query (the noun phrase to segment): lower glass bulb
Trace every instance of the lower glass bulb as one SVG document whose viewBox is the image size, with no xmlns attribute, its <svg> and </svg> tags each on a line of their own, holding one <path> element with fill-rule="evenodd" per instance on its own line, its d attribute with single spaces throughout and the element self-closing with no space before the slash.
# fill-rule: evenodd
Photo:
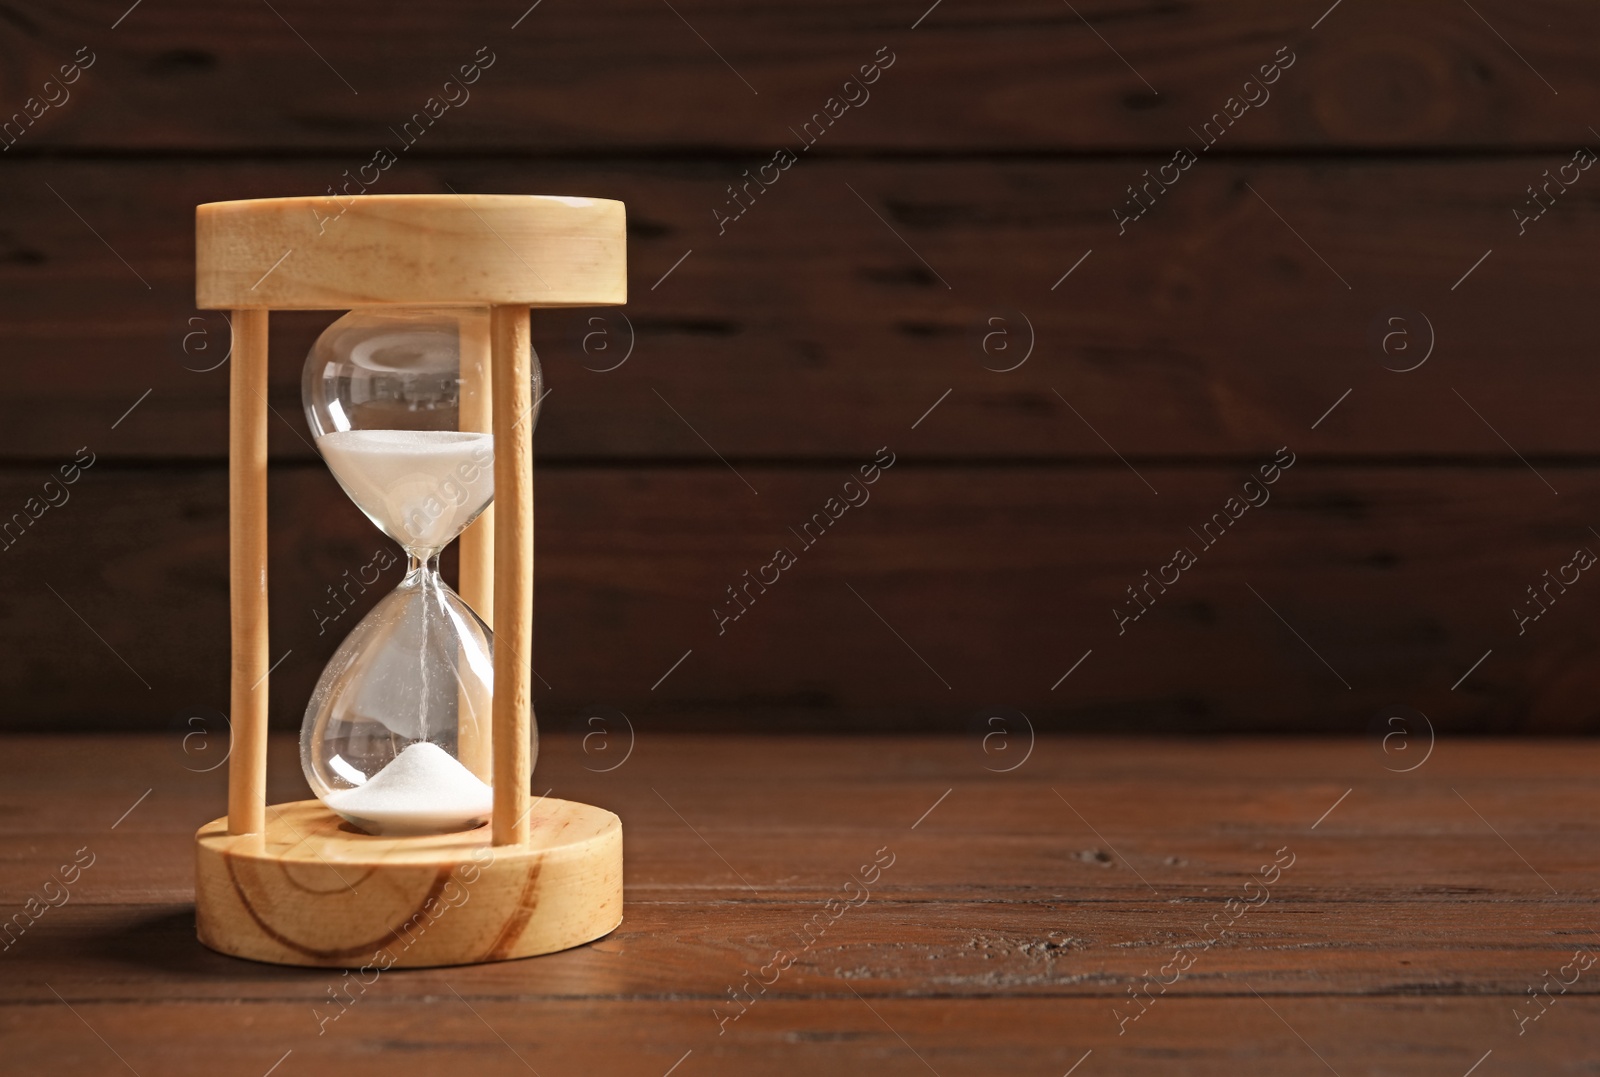
<svg viewBox="0 0 1600 1077">
<path fill-rule="evenodd" d="M 310 700 L 302 727 L 301 754 L 305 777 L 324 804 L 358 828 L 371 834 L 406 835 L 450 832 L 473 828 L 487 821 L 492 811 L 491 706 L 493 677 L 492 634 L 474 612 L 442 581 L 433 558 L 414 562 L 406 578 L 358 624 L 329 661 Z"/>
</svg>

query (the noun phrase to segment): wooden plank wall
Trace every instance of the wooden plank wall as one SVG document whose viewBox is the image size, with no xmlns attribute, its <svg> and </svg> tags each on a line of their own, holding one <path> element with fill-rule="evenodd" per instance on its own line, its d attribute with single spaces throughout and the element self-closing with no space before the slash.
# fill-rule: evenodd
<svg viewBox="0 0 1600 1077">
<path fill-rule="evenodd" d="M 536 319 L 536 343 L 554 392 L 540 427 L 537 687 L 541 722 L 580 729 L 599 706 L 649 728 L 838 729 L 983 728 L 984 707 L 1020 710 L 1040 729 L 1361 731 L 1388 705 L 1414 706 L 1442 731 L 1600 729 L 1599 592 L 1573 555 L 1600 546 L 1591 318 L 1600 176 L 1582 153 L 1600 147 L 1595 8 L 1569 1 L 1199 5 L 734 3 L 729 0 L 418 4 L 70 3 L 0 10 L 0 301 L 5 379 L 0 398 L 0 573 L 0 727 L 171 728 L 226 707 L 225 320 L 193 309 L 192 206 L 210 200 L 336 191 L 577 193 L 625 199 L 630 210 L 631 302 L 624 312 L 549 312 Z M 274 723 L 293 729 L 323 661 L 398 569 L 362 590 L 384 545 L 311 454 L 299 405 L 299 364 L 324 315 L 274 317 L 272 523 Z M 776 584 L 728 598 L 782 546 L 795 556 Z M 801 525 L 847 495 L 857 499 L 818 537 Z M 894 461 L 869 488 L 843 485 L 877 456 Z M 1271 486 L 1244 484 L 1278 458 Z"/>
</svg>

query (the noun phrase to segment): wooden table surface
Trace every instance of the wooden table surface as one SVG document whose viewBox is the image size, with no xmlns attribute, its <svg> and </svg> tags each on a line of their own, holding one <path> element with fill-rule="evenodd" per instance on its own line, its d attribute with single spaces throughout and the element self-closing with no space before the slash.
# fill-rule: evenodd
<svg viewBox="0 0 1600 1077">
<path fill-rule="evenodd" d="M 1382 750 L 1376 740 L 1039 739 L 1025 760 L 1026 739 L 900 738 L 707 738 L 614 732 L 609 741 L 546 740 L 535 787 L 616 810 L 625 822 L 626 919 L 610 937 L 559 955 L 485 966 L 359 975 L 264 966 L 213 955 L 193 939 L 192 831 L 224 809 L 218 742 L 201 737 L 5 738 L 0 755 L 0 902 L 15 938 L 0 956 L 0 1072 L 8 1074 L 519 1074 L 988 1074 L 1471 1074 L 1592 1073 L 1600 1063 L 1596 914 L 1600 743 L 1444 740 Z M 292 739 L 273 743 L 271 800 L 304 793 Z"/>
</svg>

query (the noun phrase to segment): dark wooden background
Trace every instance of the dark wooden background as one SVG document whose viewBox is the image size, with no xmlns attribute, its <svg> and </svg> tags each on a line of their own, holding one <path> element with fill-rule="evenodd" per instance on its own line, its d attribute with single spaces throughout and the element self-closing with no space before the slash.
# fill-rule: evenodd
<svg viewBox="0 0 1600 1077">
<path fill-rule="evenodd" d="M 1521 635 L 1511 609 L 1582 545 L 1600 551 L 1593 319 L 1600 170 L 1588 171 L 1521 235 L 1512 210 L 1580 147 L 1600 148 L 1599 8 L 1573 2 L 1076 4 L 1047 0 L 776 3 L 682 0 L 408 3 L 121 1 L 0 6 L 0 113 L 14 112 L 85 45 L 96 62 L 0 158 L 0 517 L 19 511 L 82 446 L 96 463 L 0 557 L 0 726 L 174 729 L 226 708 L 225 322 L 193 308 L 192 209 L 200 201 L 322 192 L 374 155 L 483 46 L 495 63 L 371 191 L 575 193 L 625 199 L 630 215 L 631 300 L 624 312 L 541 313 L 535 339 L 553 391 L 538 432 L 538 705 L 545 726 L 579 728 L 600 706 L 649 728 L 980 729 L 985 707 L 1012 708 L 1041 729 L 1362 731 L 1389 704 L 1411 705 L 1444 731 L 1600 729 L 1600 584 L 1584 576 Z M 325 315 L 274 317 L 272 501 L 274 724 L 294 728 L 322 663 L 376 593 L 319 637 L 314 609 L 382 544 L 309 451 L 299 404 L 299 366 Z M 1119 637 L 1111 610 L 1283 445 L 1297 463 L 1139 622 Z M 720 637 L 711 610 L 883 445 L 896 465 Z M 885 45 L 894 66 L 723 235 L 714 220 L 729 185 L 770 157 Z M 1296 62 L 1123 236 L 1111 211 L 1285 45 Z M 1397 309 L 1427 363 L 1401 374 L 1372 333 Z M 1005 317 L 1014 350 L 987 357 L 979 344 L 991 317 Z"/>
</svg>

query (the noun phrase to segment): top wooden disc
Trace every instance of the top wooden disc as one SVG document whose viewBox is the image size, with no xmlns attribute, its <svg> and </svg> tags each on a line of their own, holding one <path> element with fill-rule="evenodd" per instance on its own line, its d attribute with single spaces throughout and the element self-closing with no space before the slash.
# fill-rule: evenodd
<svg viewBox="0 0 1600 1077">
<path fill-rule="evenodd" d="M 623 304 L 626 300 L 625 206 L 616 200 L 557 196 L 449 194 L 274 198 L 204 204 L 196 207 L 197 305 L 200 309 L 341 309 L 381 305 L 474 305 L 579 306 Z"/>
</svg>

